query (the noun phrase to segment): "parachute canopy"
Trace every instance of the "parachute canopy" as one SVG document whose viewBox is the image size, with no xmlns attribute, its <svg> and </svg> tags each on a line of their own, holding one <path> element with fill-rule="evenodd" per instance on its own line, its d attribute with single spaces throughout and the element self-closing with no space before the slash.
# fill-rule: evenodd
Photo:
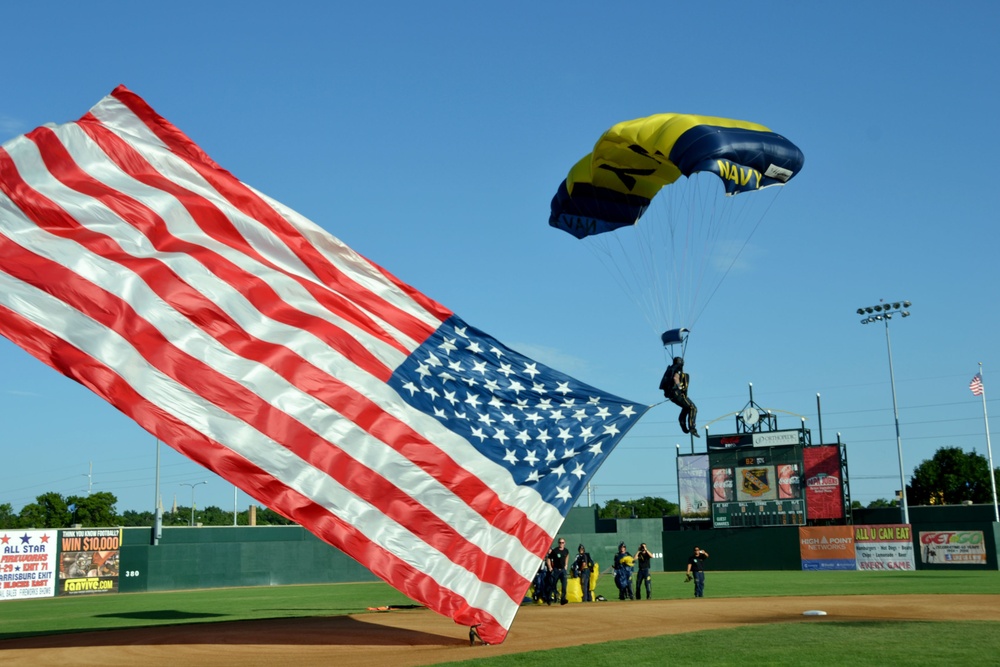
<svg viewBox="0 0 1000 667">
<path fill-rule="evenodd" d="M 667 346 L 687 343 L 687 335 L 728 275 L 752 270 L 755 250 L 749 240 L 783 188 L 769 187 L 787 183 L 803 168 L 804 154 L 791 141 L 759 124 L 727 118 L 668 113 L 622 122 L 608 129 L 593 146 L 592 152 L 574 165 L 552 199 L 549 224 L 574 236 L 602 262 Z"/>
<path fill-rule="evenodd" d="M 601 136 L 591 153 L 576 163 L 560 186 L 551 204 L 550 225 L 564 230 L 578 238 L 609 232 L 636 223 L 659 191 L 679 178 L 701 172 L 711 172 L 721 179 L 728 196 L 786 183 L 798 173 L 804 162 L 803 153 L 789 140 L 761 125 L 739 120 L 696 115 L 665 113 L 616 124 Z"/>
</svg>

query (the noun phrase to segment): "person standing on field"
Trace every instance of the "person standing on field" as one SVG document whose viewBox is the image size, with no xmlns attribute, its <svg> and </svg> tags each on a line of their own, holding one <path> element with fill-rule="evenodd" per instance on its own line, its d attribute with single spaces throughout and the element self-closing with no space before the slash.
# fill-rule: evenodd
<svg viewBox="0 0 1000 667">
<path fill-rule="evenodd" d="M 615 582 L 619 592 L 619 600 L 633 600 L 633 594 L 631 584 L 631 578 L 634 560 L 632 556 L 627 550 L 625 543 L 621 542 L 619 545 L 618 553 L 615 554 L 613 562 L 613 569 L 615 573 Z"/>
<path fill-rule="evenodd" d="M 705 580 L 704 561 L 710 556 L 707 552 L 696 546 L 692 556 L 688 558 L 687 569 L 688 578 L 694 577 L 694 597 L 699 598 L 704 597 L 704 584 Z"/>
<path fill-rule="evenodd" d="M 646 544 L 642 543 L 639 548 L 635 557 L 637 568 L 637 575 L 635 585 L 635 600 L 641 600 L 641 588 L 644 582 L 646 593 L 646 600 L 651 599 L 651 585 L 650 564 L 652 556 L 648 549 Z"/>
<path fill-rule="evenodd" d="M 566 547 L 565 540 L 561 538 L 558 541 L 558 546 L 553 548 L 549 553 L 547 557 L 547 561 L 551 574 L 551 593 L 554 594 L 558 583 L 561 585 L 560 595 L 561 593 L 560 604 L 565 605 L 568 601 L 566 596 L 567 576 L 566 570 L 568 566 L 569 551 Z"/>
<path fill-rule="evenodd" d="M 591 572 L 594 566 L 592 558 L 585 548 L 583 544 L 578 545 L 578 554 L 573 565 L 573 570 L 579 578 L 582 591 L 582 602 L 592 602 L 590 586 L 591 580 Z"/>
</svg>

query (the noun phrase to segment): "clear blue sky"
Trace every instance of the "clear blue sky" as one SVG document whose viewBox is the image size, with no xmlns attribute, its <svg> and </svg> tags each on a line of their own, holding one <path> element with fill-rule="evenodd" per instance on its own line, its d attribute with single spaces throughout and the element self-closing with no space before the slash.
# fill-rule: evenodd
<svg viewBox="0 0 1000 667">
<path fill-rule="evenodd" d="M 744 252 L 738 275 L 729 275 L 697 323 L 686 358 L 703 424 L 743 408 L 752 382 L 756 403 L 779 412 L 779 427 L 798 427 L 802 415 L 819 443 L 816 394 L 822 397 L 823 439 L 847 441 L 853 499 L 891 498 L 899 477 L 885 334 L 881 325 L 860 325 L 855 309 L 884 300 L 912 300 L 912 318 L 891 321 L 892 348 L 906 473 L 945 445 L 986 453 L 982 406 L 967 384 L 983 361 L 990 408 L 1000 399 L 997 185 L 1000 5 L 993 2 L 774 3 L 585 2 L 251 3 L 15 3 L 3 11 L 6 62 L 0 98 L 0 142 L 44 124 L 76 119 L 121 82 L 137 92 L 239 178 L 311 218 L 363 254 L 505 343 L 590 383 L 636 401 L 656 403 L 665 357 L 656 334 L 593 255 L 547 224 L 550 198 L 570 167 L 607 127 L 619 121 L 661 112 L 699 113 L 757 121 L 792 139 L 806 155 L 805 169 L 785 189 Z M 113 491 L 120 509 L 153 509 L 155 440 L 114 409 L 3 339 L 0 343 L 1 500 L 17 510 L 43 492 Z M 676 500 L 675 443 L 688 447 L 671 405 L 654 408 L 623 441 L 593 481 L 594 502 L 654 495 Z M 163 447 L 161 484 L 164 503 L 189 505 L 195 481 L 198 506 L 234 507 L 234 487 Z M 733 430 L 732 415 L 712 424 L 713 433 Z"/>
</svg>

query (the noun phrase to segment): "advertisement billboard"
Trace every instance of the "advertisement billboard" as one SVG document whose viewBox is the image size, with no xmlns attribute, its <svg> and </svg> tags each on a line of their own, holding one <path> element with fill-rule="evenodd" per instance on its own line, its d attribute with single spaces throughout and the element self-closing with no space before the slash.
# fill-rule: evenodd
<svg viewBox="0 0 1000 667">
<path fill-rule="evenodd" d="M 55 596 L 56 555 L 57 547 L 57 530 L 9 530 L 0 534 L 0 601 Z"/>
<path fill-rule="evenodd" d="M 805 484 L 805 497 L 808 509 L 807 515 L 809 520 L 844 519 L 844 509 L 840 449 L 839 445 L 821 445 L 803 448 L 803 460 Z"/>
</svg>

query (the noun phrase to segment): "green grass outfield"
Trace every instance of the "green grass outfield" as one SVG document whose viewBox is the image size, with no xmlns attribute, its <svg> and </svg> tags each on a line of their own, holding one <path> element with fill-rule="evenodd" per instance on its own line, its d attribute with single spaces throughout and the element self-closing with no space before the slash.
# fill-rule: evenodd
<svg viewBox="0 0 1000 667">
<path fill-rule="evenodd" d="M 553 662 L 620 663 L 629 665 L 694 664 L 807 664 L 840 665 L 881 664 L 1000 664 L 1000 623 L 974 621 L 783 624 L 709 631 L 490 658 L 490 665 L 539 665 Z M 330 616 L 365 612 L 368 607 L 413 604 L 401 594 L 382 582 L 100 595 L 0 602 L 0 640 L 35 635 L 162 625 L 275 618 Z M 791 571 L 707 572 L 705 596 L 715 598 L 775 596 L 954 594 L 1000 595 L 1000 571 L 952 571 L 935 570 L 912 572 L 813 572 Z M 691 596 L 690 584 L 684 584 L 681 573 L 654 573 L 653 592 L 655 599 L 679 599 Z M 596 591 L 619 605 L 611 577 L 603 576 Z"/>
</svg>

